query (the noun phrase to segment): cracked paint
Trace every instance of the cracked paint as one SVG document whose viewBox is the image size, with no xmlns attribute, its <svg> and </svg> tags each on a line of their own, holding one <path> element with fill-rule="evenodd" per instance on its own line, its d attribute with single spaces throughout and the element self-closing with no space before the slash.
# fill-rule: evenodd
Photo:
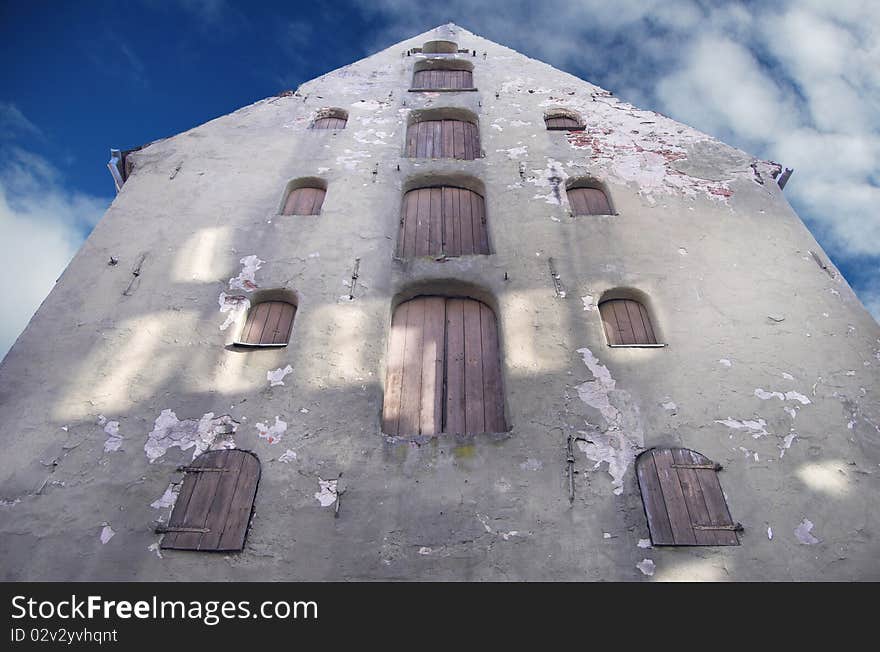
<svg viewBox="0 0 880 652">
<path fill-rule="evenodd" d="M 341 166 L 348 170 L 355 170 L 363 159 L 371 158 L 370 152 L 364 151 L 355 151 L 348 149 L 343 150 L 344 154 L 336 157 L 336 161 L 337 165 Z"/>
<path fill-rule="evenodd" d="M 546 194 L 535 194 L 532 199 L 543 199 L 547 204 L 562 205 L 563 201 L 563 192 L 565 185 L 565 181 L 570 177 L 565 171 L 562 163 L 548 157 L 546 166 L 543 170 L 539 169 L 532 169 L 532 175 L 525 180 L 539 188 L 546 188 L 550 191 Z"/>
<path fill-rule="evenodd" d="M 238 295 L 229 295 L 222 291 L 218 298 L 221 313 L 227 313 L 226 320 L 220 326 L 220 330 L 225 330 L 239 319 L 239 317 L 245 315 L 250 308 L 250 301 L 246 296 Z"/>
<path fill-rule="evenodd" d="M 515 147 L 507 149 L 497 149 L 496 152 L 504 152 L 507 154 L 507 158 L 511 160 L 517 160 L 521 157 L 527 156 L 528 152 L 528 148 L 525 144 L 519 147 Z"/>
<path fill-rule="evenodd" d="M 250 255 L 243 258 L 239 261 L 242 265 L 242 269 L 237 276 L 229 279 L 228 286 L 230 290 L 238 289 L 249 292 L 259 288 L 255 278 L 256 273 L 265 261 L 261 260 L 255 255 Z"/>
<path fill-rule="evenodd" d="M 318 501 L 322 507 L 327 507 L 333 505 L 337 499 L 337 489 L 338 479 L 324 480 L 319 477 L 318 479 L 319 491 L 313 495 Z"/>
<path fill-rule="evenodd" d="M 228 415 L 215 418 L 213 412 L 206 413 L 199 419 L 179 420 L 174 411 L 165 408 L 157 418 L 144 446 L 144 450 L 151 464 L 165 455 L 170 448 L 177 447 L 184 451 L 194 447 L 193 459 L 207 450 L 236 448 L 232 437 L 239 424 Z"/>
<path fill-rule="evenodd" d="M 747 420 L 739 421 L 729 417 L 724 420 L 715 420 L 715 422 L 737 430 L 744 429 L 752 433 L 752 437 L 756 439 L 769 434 L 766 428 L 767 423 L 764 419 L 760 418 L 756 420 Z"/>
<path fill-rule="evenodd" d="M 255 424 L 259 437 L 267 440 L 269 444 L 273 444 L 279 442 L 287 429 L 287 423 L 276 416 L 274 425 L 270 426 L 260 422 Z"/>
<path fill-rule="evenodd" d="M 162 496 L 152 503 L 151 504 L 151 508 L 156 509 L 173 508 L 179 494 L 181 484 L 177 483 L 170 483 Z"/>
<path fill-rule="evenodd" d="M 790 448 L 794 441 L 798 438 L 798 434 L 795 432 L 791 432 L 783 438 L 783 443 L 779 446 L 780 454 L 780 459 L 784 457 L 786 450 L 790 449 Z"/>
<path fill-rule="evenodd" d="M 271 387 L 286 384 L 282 381 L 286 375 L 293 372 L 292 366 L 288 364 L 286 367 L 268 371 L 267 374 L 267 381 L 269 381 Z"/>
<path fill-rule="evenodd" d="M 580 298 L 583 304 L 583 311 L 591 311 L 596 308 L 595 304 L 595 300 L 594 296 L 588 294 Z"/>
<path fill-rule="evenodd" d="M 651 548 L 652 546 L 650 539 L 639 539 L 637 545 L 637 547 L 644 549 Z"/>
<path fill-rule="evenodd" d="M 803 405 L 807 405 L 811 403 L 810 399 L 801 393 L 794 391 L 789 391 L 784 393 L 775 391 L 767 391 L 762 388 L 758 388 L 753 391 L 755 396 L 763 400 L 767 400 L 773 398 L 777 398 L 781 400 L 797 401 Z"/>
<path fill-rule="evenodd" d="M 808 545 L 812 545 L 820 543 L 820 540 L 814 536 L 811 532 L 814 526 L 814 524 L 809 519 L 804 518 L 800 524 L 795 528 L 794 532 L 795 536 L 801 544 Z"/>
<path fill-rule="evenodd" d="M 288 449 L 278 459 L 279 462 L 285 463 L 289 463 L 297 460 L 297 454 L 294 450 Z"/>
<path fill-rule="evenodd" d="M 116 533 L 108 523 L 104 523 L 99 537 L 102 544 L 105 545 L 111 540 Z"/>
<path fill-rule="evenodd" d="M 616 383 L 606 366 L 602 365 L 587 347 L 577 350 L 594 379 L 576 387 L 580 399 L 587 405 L 599 411 L 606 423 L 604 430 L 585 421 L 592 431 L 577 431 L 580 436 L 577 441 L 578 448 L 591 460 L 595 462 L 594 470 L 605 462 L 614 487 L 613 494 L 620 495 L 623 491 L 623 479 L 627 469 L 634 461 L 637 455 L 643 448 L 644 437 L 635 406 L 623 413 L 611 403 L 612 396 L 623 405 L 632 406 L 632 400 L 628 392 L 616 388 Z"/>
<path fill-rule="evenodd" d="M 641 571 L 643 575 L 648 576 L 653 576 L 656 567 L 654 562 L 650 559 L 645 558 L 637 564 L 636 563 L 636 568 Z"/>
<path fill-rule="evenodd" d="M 732 361 L 728 359 L 724 358 L 718 360 L 718 362 L 723 366 L 728 368 L 732 367 Z"/>
<path fill-rule="evenodd" d="M 119 432 L 119 421 L 108 421 L 104 415 L 99 415 L 97 419 L 98 424 L 104 426 L 104 432 L 109 436 L 104 444 L 104 451 L 105 453 L 118 451 L 121 447 L 124 439 Z"/>
</svg>

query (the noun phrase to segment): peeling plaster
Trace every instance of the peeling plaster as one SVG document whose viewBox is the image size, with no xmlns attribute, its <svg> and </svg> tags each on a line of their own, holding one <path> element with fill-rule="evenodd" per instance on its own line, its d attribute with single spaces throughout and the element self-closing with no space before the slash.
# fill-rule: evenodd
<svg viewBox="0 0 880 652">
<path fill-rule="evenodd" d="M 506 149 L 497 149 L 496 152 L 506 152 L 508 159 L 513 160 L 517 160 L 521 157 L 524 157 L 528 155 L 528 148 L 525 144 L 523 146 Z"/>
<path fill-rule="evenodd" d="M 739 421 L 729 417 L 724 420 L 715 420 L 715 422 L 726 426 L 732 429 L 744 429 L 752 432 L 752 437 L 756 439 L 769 434 L 766 428 L 767 422 L 763 419 L 759 418 L 756 420 L 747 420 Z"/>
<path fill-rule="evenodd" d="M 820 540 L 811 534 L 814 524 L 809 519 L 804 518 L 800 524 L 795 528 L 794 532 L 795 536 L 801 544 L 808 545 L 812 545 L 820 543 Z"/>
<path fill-rule="evenodd" d="M 563 201 L 563 190 L 565 186 L 565 181 L 570 177 L 565 171 L 562 163 L 552 158 L 548 158 L 546 167 L 543 170 L 539 169 L 532 169 L 532 175 L 525 180 L 539 188 L 545 188 L 550 189 L 548 193 L 543 195 L 539 194 L 534 195 L 533 199 L 543 199 L 549 204 L 562 205 Z"/>
<path fill-rule="evenodd" d="M 367 159 L 372 157 L 368 151 L 354 151 L 346 148 L 343 155 L 336 157 L 336 163 L 348 170 L 355 170 L 358 166 L 362 159 Z"/>
<path fill-rule="evenodd" d="M 221 292 L 218 299 L 221 313 L 228 313 L 225 321 L 220 326 L 220 330 L 225 330 L 231 325 L 237 322 L 239 317 L 245 315 L 250 308 L 250 301 L 247 297 L 239 295 L 229 295 L 224 292 Z"/>
<path fill-rule="evenodd" d="M 318 501 L 322 507 L 327 507 L 333 505 L 337 499 L 337 489 L 338 479 L 324 480 L 318 477 L 319 491 L 313 495 Z"/>
<path fill-rule="evenodd" d="M 170 483 L 162 496 L 152 503 L 151 504 L 151 508 L 156 509 L 173 508 L 179 494 L 181 484 L 177 483 Z"/>
<path fill-rule="evenodd" d="M 294 450 L 288 449 L 278 459 L 279 462 L 285 463 L 289 463 L 297 460 L 297 454 Z"/>
<path fill-rule="evenodd" d="M 590 295 L 586 295 L 580 298 L 584 306 L 583 311 L 591 311 L 595 309 L 595 300 L 594 296 Z"/>
<path fill-rule="evenodd" d="M 726 201 L 733 193 L 730 184 L 736 179 L 753 179 L 759 167 L 769 173 L 780 166 L 764 161 L 753 161 L 746 154 L 691 128 L 656 113 L 637 109 L 631 105 L 597 92 L 590 100 L 580 97 L 552 96 L 541 103 L 542 107 L 564 107 L 590 117 L 584 130 L 569 132 L 566 139 L 574 150 L 584 150 L 591 164 L 601 166 L 607 179 L 620 183 L 635 183 L 642 195 L 649 197 L 661 193 L 691 196 L 701 195 L 715 201 Z M 508 82 L 514 88 L 519 79 Z"/>
<path fill-rule="evenodd" d="M 613 493 L 619 496 L 623 491 L 623 479 L 627 469 L 634 461 L 635 457 L 643 448 L 644 437 L 637 410 L 628 391 L 616 389 L 616 382 L 606 367 L 602 365 L 587 347 L 577 350 L 594 379 L 576 387 L 580 399 L 587 405 L 599 411 L 605 422 L 604 430 L 584 421 L 591 428 L 590 432 L 578 431 L 580 437 L 577 442 L 578 448 L 591 460 L 595 462 L 594 469 L 598 468 L 603 462 L 607 463 L 609 473 L 612 478 L 614 488 Z M 627 408 L 625 414 L 612 404 L 612 398 L 619 404 Z"/>
<path fill-rule="evenodd" d="M 637 544 L 637 548 L 638 547 L 643 549 L 652 548 L 652 545 L 650 539 L 639 539 Z"/>
<path fill-rule="evenodd" d="M 162 555 L 159 542 L 154 542 L 147 547 L 147 550 L 154 552 L 159 559 L 163 559 L 163 555 Z"/>
<path fill-rule="evenodd" d="M 803 405 L 807 405 L 811 403 L 810 399 L 801 393 L 794 391 L 789 391 L 784 393 L 773 391 L 766 391 L 762 388 L 758 388 L 753 391 L 755 396 L 763 400 L 767 400 L 773 398 L 777 398 L 784 401 L 787 400 L 800 402 Z"/>
<path fill-rule="evenodd" d="M 267 379 L 272 387 L 280 385 L 284 385 L 283 378 L 288 374 L 293 372 L 292 366 L 288 364 L 285 368 L 280 368 L 273 370 L 267 371 Z"/>
<path fill-rule="evenodd" d="M 650 559 L 645 558 L 635 566 L 636 568 L 641 571 L 643 575 L 648 576 L 653 576 L 656 567 L 654 562 Z"/>
<path fill-rule="evenodd" d="M 541 469 L 543 465 L 542 461 L 532 458 L 528 458 L 527 460 L 519 465 L 522 470 L 532 471 L 536 471 Z"/>
<path fill-rule="evenodd" d="M 275 419 L 275 423 L 271 426 L 267 426 L 265 423 L 259 422 L 255 424 L 259 437 L 267 440 L 269 444 L 274 444 L 281 440 L 287 428 L 287 423 L 276 416 Z"/>
<path fill-rule="evenodd" d="M 664 409 L 673 413 L 676 413 L 677 409 L 677 405 L 673 401 L 669 400 L 669 401 L 662 403 L 661 406 Z"/>
<path fill-rule="evenodd" d="M 798 437 L 798 434 L 795 432 L 791 432 L 783 438 L 783 443 L 779 446 L 780 452 L 780 459 L 784 457 L 785 451 L 789 449 L 793 443 Z"/>
<path fill-rule="evenodd" d="M 773 538 L 773 532 L 771 527 L 769 525 L 767 528 L 767 534 L 768 540 L 772 540 Z"/>
<path fill-rule="evenodd" d="M 239 424 L 228 415 L 215 418 L 213 412 L 206 413 L 199 419 L 179 420 L 174 411 L 165 408 L 157 418 L 144 446 L 144 450 L 151 464 L 165 455 L 170 448 L 177 447 L 184 451 L 194 447 L 193 459 L 207 450 L 235 448 L 235 443 L 232 437 Z"/>
<path fill-rule="evenodd" d="M 124 439 L 119 432 L 119 421 L 108 421 L 104 415 L 99 415 L 97 419 L 98 424 L 104 426 L 104 432 L 109 436 L 104 444 L 104 452 L 106 453 L 118 451 L 121 447 Z"/>
<path fill-rule="evenodd" d="M 250 255 L 243 258 L 239 261 L 242 265 L 242 269 L 238 276 L 229 279 L 228 287 L 231 290 L 239 289 L 248 292 L 250 292 L 260 287 L 256 282 L 255 275 L 265 261 L 261 260 L 255 255 Z"/>
<path fill-rule="evenodd" d="M 726 367 L 728 368 L 732 367 L 732 361 L 728 359 L 724 358 L 723 358 L 718 361 L 721 365 Z"/>
<path fill-rule="evenodd" d="M 102 530 L 99 537 L 102 544 L 105 545 L 111 540 L 116 533 L 108 523 L 104 523 Z"/>
</svg>

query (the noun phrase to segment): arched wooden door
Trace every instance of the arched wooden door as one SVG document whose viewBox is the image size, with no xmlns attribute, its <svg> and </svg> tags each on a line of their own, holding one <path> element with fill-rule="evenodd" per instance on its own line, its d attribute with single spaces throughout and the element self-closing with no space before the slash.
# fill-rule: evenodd
<svg viewBox="0 0 880 652">
<path fill-rule="evenodd" d="M 413 85 L 414 89 L 473 89 L 473 76 L 471 70 L 435 69 L 423 70 L 414 72 Z"/>
<path fill-rule="evenodd" d="M 383 433 L 394 435 L 433 435 L 441 433 L 470 434 L 505 431 L 499 347 L 495 314 L 487 305 L 473 299 L 421 296 L 400 304 L 393 314 L 389 344 L 383 413 Z"/>
<path fill-rule="evenodd" d="M 482 196 L 468 189 L 446 186 L 429 188 L 420 188 L 408 192 L 404 199 L 397 247 L 398 257 L 405 258 L 424 256 L 490 254 L 484 200 Z"/>
<path fill-rule="evenodd" d="M 479 133 L 477 125 L 467 121 L 446 119 L 447 120 L 425 120 L 410 125 L 407 132 L 406 156 L 414 158 L 450 158 L 466 160 L 472 160 L 481 157 Z"/>
</svg>

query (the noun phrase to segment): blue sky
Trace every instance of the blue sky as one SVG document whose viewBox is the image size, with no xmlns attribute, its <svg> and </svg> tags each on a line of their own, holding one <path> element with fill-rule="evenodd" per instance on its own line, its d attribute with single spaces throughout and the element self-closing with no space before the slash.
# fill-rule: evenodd
<svg viewBox="0 0 880 652">
<path fill-rule="evenodd" d="M 18 277 L 0 306 L 0 357 L 5 353 L 115 195 L 106 165 L 110 147 L 127 148 L 175 134 L 361 58 L 412 35 L 449 21 L 590 81 L 643 108 L 655 109 L 755 154 L 796 169 L 785 194 L 874 315 L 880 320 L 880 63 L 880 4 L 872 0 L 781 0 L 773 4 L 695 0 L 632 0 L 602 1 L 448 0 L 440 4 L 405 0 L 364 0 L 317 3 L 216 0 L 84 0 L 75 3 L 7 2 L 0 5 L 0 252 Z"/>
</svg>

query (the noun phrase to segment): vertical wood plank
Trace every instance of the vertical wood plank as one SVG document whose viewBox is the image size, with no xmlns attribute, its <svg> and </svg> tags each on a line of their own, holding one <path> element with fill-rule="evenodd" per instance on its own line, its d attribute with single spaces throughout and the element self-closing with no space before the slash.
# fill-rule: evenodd
<svg viewBox="0 0 880 652">
<path fill-rule="evenodd" d="M 622 344 L 634 344 L 638 343 L 636 337 L 635 332 L 628 313 L 625 300 L 614 300 L 611 302 L 614 311 L 614 315 L 617 321 L 618 334 Z"/>
<path fill-rule="evenodd" d="M 454 125 L 452 121 L 442 121 L 441 125 L 442 127 L 443 140 L 442 147 L 442 158 L 454 158 Z"/>
<path fill-rule="evenodd" d="M 232 498 L 229 504 L 228 513 L 224 529 L 216 549 L 220 551 L 240 551 L 243 547 L 254 506 L 255 499 L 261 473 L 260 464 L 256 456 L 251 453 L 243 451 L 229 451 L 242 457 L 242 463 Z"/>
<path fill-rule="evenodd" d="M 480 308 L 479 302 L 472 300 L 464 300 L 464 318 L 465 326 L 464 330 L 465 350 L 465 410 L 466 432 L 470 434 L 486 433 L 485 422 L 485 403 L 484 394 L 482 336 Z"/>
<path fill-rule="evenodd" d="M 674 461 L 671 451 L 667 449 L 654 449 L 652 451 L 663 496 L 672 529 L 673 538 L 676 545 L 695 545 L 696 541 L 691 519 L 676 470 L 672 468 Z"/>
<path fill-rule="evenodd" d="M 648 451 L 637 457 L 636 468 L 640 491 L 648 522 L 651 540 L 654 545 L 674 545 L 675 541 L 665 504 L 652 451 Z"/>
<path fill-rule="evenodd" d="M 477 193 L 471 192 L 472 217 L 474 222 L 476 233 L 478 234 L 475 240 L 475 253 L 488 255 L 490 252 L 488 240 L 488 230 L 485 209 L 485 202 L 483 197 Z"/>
<path fill-rule="evenodd" d="M 457 197 L 456 188 L 446 186 L 442 188 L 442 213 L 443 227 L 442 250 L 446 255 L 458 255 L 454 253 L 454 221 L 457 217 L 455 198 Z"/>
<path fill-rule="evenodd" d="M 415 123 L 408 126 L 407 135 L 407 139 L 406 156 L 412 158 L 417 157 L 418 131 L 418 123 Z"/>
<path fill-rule="evenodd" d="M 169 527 L 179 527 L 186 526 L 186 512 L 188 508 L 198 480 L 197 474 L 193 474 L 187 473 L 184 477 L 179 493 L 167 525 Z M 179 534 L 181 533 L 169 532 L 162 537 L 161 548 L 173 549 L 177 547 Z M 204 464 L 205 460 L 198 456 L 190 465 L 196 467 Z"/>
<path fill-rule="evenodd" d="M 272 301 L 260 305 L 268 305 L 268 311 L 264 327 L 259 340 L 259 344 L 272 344 L 275 340 L 282 314 L 282 303 Z"/>
<path fill-rule="evenodd" d="M 430 198 L 430 223 L 429 246 L 428 253 L 432 256 L 439 256 L 442 250 L 442 224 L 443 220 L 442 209 L 442 187 L 429 188 Z"/>
<path fill-rule="evenodd" d="M 707 469 L 699 469 L 695 471 L 707 508 L 709 524 L 715 525 L 734 524 L 716 471 Z M 718 545 L 739 545 L 739 540 L 735 531 L 719 530 L 715 532 Z M 705 464 L 710 462 L 707 458 L 693 451 L 685 450 L 685 454 L 690 458 L 690 462 L 696 464 Z"/>
<path fill-rule="evenodd" d="M 599 304 L 599 309 L 607 340 L 610 345 L 620 344 L 618 336 L 617 326 L 612 305 L 610 301 L 604 301 Z"/>
<path fill-rule="evenodd" d="M 633 331 L 634 339 L 633 343 L 640 344 L 644 344 L 651 343 L 644 325 L 639 308 L 639 304 L 633 301 L 622 301 L 621 306 L 626 312 L 630 324 Z"/>
<path fill-rule="evenodd" d="M 199 528 L 207 527 L 207 518 L 216 495 L 223 473 L 219 472 L 196 473 L 198 478 L 184 518 L 185 526 Z M 203 534 L 195 532 L 182 532 L 177 535 L 176 548 L 181 549 L 198 549 Z M 226 467 L 227 450 L 220 451 L 209 451 L 200 456 L 203 460 L 199 466 L 216 467 Z"/>
<path fill-rule="evenodd" d="M 420 158 L 425 158 L 427 143 L 427 125 L 425 121 L 417 123 L 418 134 L 417 157 Z"/>
<path fill-rule="evenodd" d="M 419 434 L 419 422 L 421 410 L 422 354 L 424 329 L 425 307 L 426 303 L 424 296 L 409 301 L 409 307 L 407 315 L 406 336 L 404 355 L 402 389 L 399 420 L 399 434 L 406 435 L 412 435 Z"/>
<path fill-rule="evenodd" d="M 687 510 L 691 520 L 691 524 L 701 524 L 706 525 L 710 524 L 708 511 L 695 469 L 675 468 L 683 494 Z M 698 545 L 716 545 L 717 541 L 716 532 L 704 530 L 694 530 L 694 537 Z M 692 464 L 690 457 L 681 449 L 671 449 L 672 458 L 675 464 Z"/>
<path fill-rule="evenodd" d="M 494 433 L 506 431 L 504 415 L 499 343 L 496 318 L 493 310 L 484 304 L 479 303 L 480 313 L 483 369 L 485 430 Z"/>
<path fill-rule="evenodd" d="M 461 255 L 470 255 L 475 253 L 474 242 L 474 230 L 472 206 L 470 192 L 465 189 L 458 189 L 459 199 L 460 242 Z"/>
<path fill-rule="evenodd" d="M 423 300 L 425 305 L 424 330 L 421 367 L 422 374 L 419 431 L 421 435 L 434 435 L 442 432 L 443 387 L 443 368 L 445 349 L 445 329 L 446 323 L 445 308 L 446 300 L 442 297 L 425 297 Z"/>
<path fill-rule="evenodd" d="M 639 303 L 638 306 L 642 321 L 648 337 L 648 343 L 658 343 L 658 340 L 654 331 L 649 315 L 645 306 Z"/>
<path fill-rule="evenodd" d="M 456 434 L 462 434 L 466 432 L 465 410 L 465 366 L 464 362 L 465 352 L 464 325 L 464 301 L 460 299 L 446 299 L 446 353 L 445 357 L 446 375 L 446 400 L 444 426 L 444 432 Z"/>
<path fill-rule="evenodd" d="M 202 550 L 213 550 L 218 547 L 223 533 L 226 528 L 231 504 L 240 475 L 244 454 L 239 451 L 226 451 L 226 458 L 224 464 L 227 472 L 215 474 L 220 477 L 214 499 L 207 514 L 206 527 L 211 531 L 202 535 L 197 547 Z"/>
<path fill-rule="evenodd" d="M 415 256 L 424 256 L 430 254 L 430 218 L 431 202 L 430 189 L 423 188 L 415 191 L 418 195 L 417 214 L 417 224 L 415 244 Z"/>
<path fill-rule="evenodd" d="M 457 159 L 464 159 L 464 146 L 465 148 L 464 139 L 465 137 L 463 123 L 460 121 L 449 121 L 450 127 L 453 131 L 454 148 L 450 157 Z"/>
<path fill-rule="evenodd" d="M 390 435 L 399 435 L 399 420 L 401 403 L 405 345 L 407 328 L 409 301 L 399 305 L 393 313 L 389 338 L 388 353 L 388 361 L 386 371 L 385 393 L 383 404 L 383 432 Z"/>
</svg>

